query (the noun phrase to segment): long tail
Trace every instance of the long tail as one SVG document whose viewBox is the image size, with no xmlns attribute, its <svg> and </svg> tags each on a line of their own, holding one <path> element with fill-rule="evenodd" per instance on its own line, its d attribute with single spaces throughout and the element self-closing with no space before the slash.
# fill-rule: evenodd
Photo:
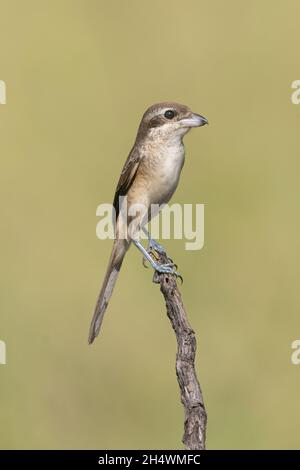
<svg viewBox="0 0 300 470">
<path fill-rule="evenodd" d="M 96 305 L 90 328 L 88 341 L 90 345 L 98 335 L 100 330 L 103 319 L 107 306 L 112 294 L 123 260 L 129 245 L 127 241 L 120 239 L 116 239 L 114 243 L 108 266 L 104 280 Z"/>
</svg>

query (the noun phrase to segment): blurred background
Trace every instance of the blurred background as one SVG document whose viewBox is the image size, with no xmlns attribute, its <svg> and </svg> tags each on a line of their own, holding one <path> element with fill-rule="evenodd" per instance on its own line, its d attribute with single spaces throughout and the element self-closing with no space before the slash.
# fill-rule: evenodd
<svg viewBox="0 0 300 470">
<path fill-rule="evenodd" d="M 205 204 L 205 247 L 200 251 L 185 251 L 185 240 L 164 241 L 184 277 L 183 298 L 198 341 L 197 366 L 208 414 L 207 448 L 299 448 L 299 406 L 300 366 L 291 365 L 291 343 L 300 336 L 299 264 L 299 235 L 300 107 L 291 103 L 291 82 L 300 78 L 299 49 L 299 2 L 195 0 L 140 1 L 64 0 L 0 0 L 0 79 L 7 83 L 7 105 L 0 105 L 1 147 L 0 195 L 1 215 L 1 307 L 0 338 L 7 344 L 7 365 L 0 366 L 0 448 L 182 449 L 183 413 L 174 369 L 176 344 L 158 286 L 151 283 L 152 271 L 143 269 L 140 254 L 132 248 L 127 256 L 104 322 L 102 333 L 92 347 L 87 346 L 88 327 L 112 245 L 111 240 L 101 241 L 96 238 L 96 208 L 100 203 L 112 201 L 120 171 L 134 140 L 143 110 L 156 101 L 171 100 L 181 102 L 207 117 L 211 125 L 189 134 L 185 140 L 187 156 L 181 182 L 172 202 Z"/>
</svg>

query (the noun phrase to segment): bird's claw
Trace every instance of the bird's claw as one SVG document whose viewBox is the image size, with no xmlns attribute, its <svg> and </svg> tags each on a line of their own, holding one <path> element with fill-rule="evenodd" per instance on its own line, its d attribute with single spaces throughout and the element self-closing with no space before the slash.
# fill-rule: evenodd
<svg viewBox="0 0 300 470">
<path fill-rule="evenodd" d="M 160 258 L 159 254 L 166 254 L 165 249 L 154 240 L 151 240 L 147 251 L 151 256 L 153 260 L 151 263 L 154 269 L 154 279 L 153 277 L 154 282 L 159 282 L 159 274 L 171 274 L 176 276 L 176 280 L 178 277 L 183 284 L 183 278 L 177 271 L 179 265 L 175 264 L 171 258 L 168 258 L 168 263 L 159 264 L 158 262 Z M 150 261 L 143 257 L 142 261 L 143 267 L 148 268 L 145 262 Z"/>
<path fill-rule="evenodd" d="M 151 247 L 148 252 L 149 252 L 149 253 L 152 257 L 153 258 L 157 261 L 159 260 L 159 257 L 155 249 L 154 251 Z"/>
<path fill-rule="evenodd" d="M 176 271 L 178 267 L 177 265 L 172 262 L 168 263 L 167 263 L 160 265 L 159 265 L 155 268 L 155 272 L 159 274 L 171 274 L 176 276 L 176 279 L 179 278 L 181 282 L 182 285 L 183 283 L 183 277 Z"/>
<path fill-rule="evenodd" d="M 172 263 L 164 263 L 166 264 L 157 265 L 155 268 L 155 269 L 158 273 L 165 274 L 169 273 L 170 274 L 175 274 L 174 268 L 174 264 Z"/>
<path fill-rule="evenodd" d="M 163 246 L 159 244 L 156 240 L 150 239 L 149 244 L 149 250 L 151 251 L 155 251 L 160 254 L 166 254 L 166 252 Z"/>
<path fill-rule="evenodd" d="M 152 249 L 148 249 L 147 251 L 156 262 L 160 259 L 159 258 L 156 253 Z M 142 263 L 145 268 L 147 268 L 149 267 L 145 264 L 148 260 L 144 257 L 143 256 Z"/>
</svg>

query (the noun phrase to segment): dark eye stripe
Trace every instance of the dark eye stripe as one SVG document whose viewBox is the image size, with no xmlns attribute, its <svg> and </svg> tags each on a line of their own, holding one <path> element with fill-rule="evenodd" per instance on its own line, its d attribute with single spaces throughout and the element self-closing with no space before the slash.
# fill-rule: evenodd
<svg viewBox="0 0 300 470">
<path fill-rule="evenodd" d="M 172 110 L 167 110 L 164 114 L 165 118 L 170 120 L 174 118 L 175 116 L 175 112 Z"/>
</svg>

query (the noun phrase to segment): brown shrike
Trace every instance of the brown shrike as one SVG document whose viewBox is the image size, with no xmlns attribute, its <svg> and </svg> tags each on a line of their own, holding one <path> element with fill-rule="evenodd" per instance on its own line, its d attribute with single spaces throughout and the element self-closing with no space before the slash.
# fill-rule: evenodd
<svg viewBox="0 0 300 470">
<path fill-rule="evenodd" d="M 185 151 L 183 143 L 183 137 L 191 128 L 202 126 L 208 123 L 207 119 L 200 115 L 194 113 L 186 106 L 177 103 L 166 102 L 152 105 L 145 113 L 142 118 L 134 145 L 123 168 L 116 190 L 113 204 L 115 211 L 115 239 L 104 281 L 97 302 L 89 333 L 89 343 L 92 343 L 99 332 L 105 312 L 120 270 L 125 255 L 132 242 L 139 249 L 157 272 L 177 274 L 173 263 L 159 265 L 138 240 L 138 233 L 142 230 L 147 233 L 150 241 L 149 247 L 157 251 L 164 250 L 158 243 L 151 239 L 144 226 L 153 216 L 150 206 L 160 207 L 168 202 L 176 189 L 185 158 Z M 126 212 L 124 217 L 122 203 L 126 195 Z M 131 210 L 137 207 L 141 210 Z"/>
</svg>

